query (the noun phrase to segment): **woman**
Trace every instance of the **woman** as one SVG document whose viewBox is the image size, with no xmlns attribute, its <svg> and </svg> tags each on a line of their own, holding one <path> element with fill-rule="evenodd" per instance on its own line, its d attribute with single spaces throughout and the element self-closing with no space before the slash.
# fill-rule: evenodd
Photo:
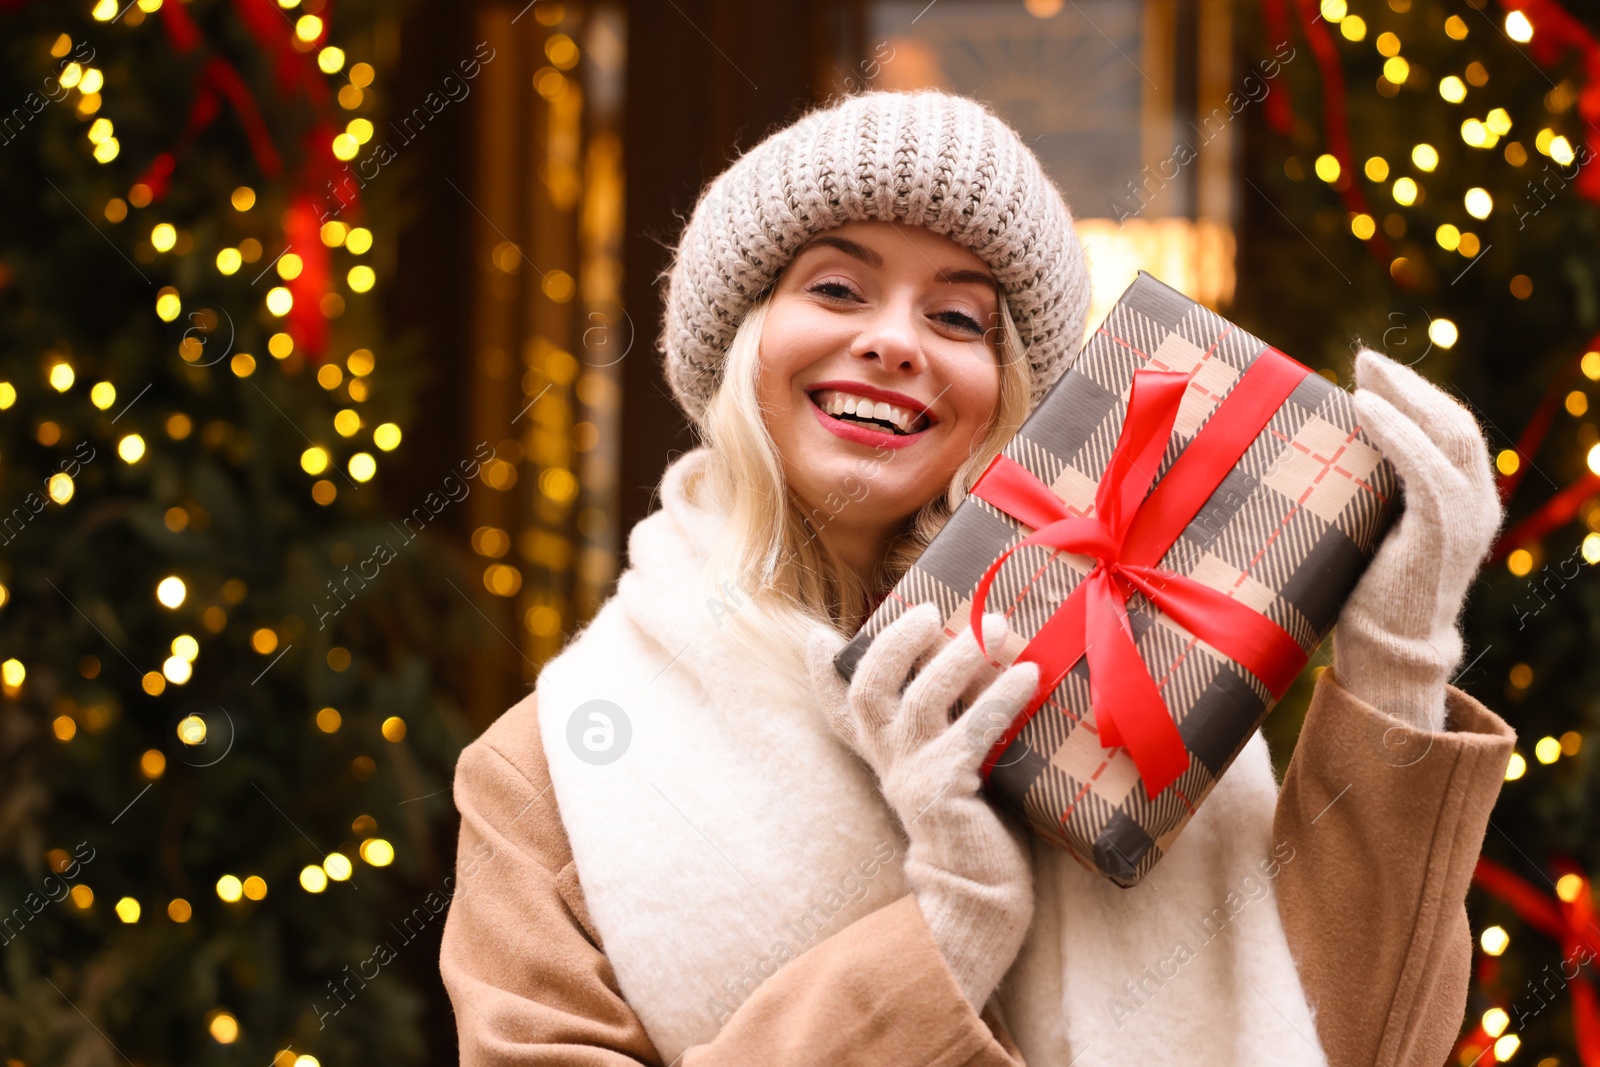
<svg viewBox="0 0 1600 1067">
<path fill-rule="evenodd" d="M 996 813 L 978 793 L 987 728 L 1020 710 L 1037 683 L 1036 667 L 986 662 L 969 632 L 946 641 L 930 608 L 908 611 L 873 642 L 847 686 L 830 662 L 1076 353 L 1088 302 L 1088 275 L 1065 202 L 1017 133 L 976 102 L 938 92 L 864 94 L 806 116 L 745 154 L 703 191 L 669 270 L 663 347 L 669 384 L 706 442 L 667 467 L 661 508 L 634 527 L 617 594 L 545 669 L 530 693 L 461 755 L 454 792 L 464 821 L 441 967 L 456 1009 L 463 1064 L 782 1064 L 1441 1063 L 1463 1019 L 1471 944 L 1463 900 L 1515 735 L 1494 713 L 1446 683 L 1463 652 L 1454 620 L 1501 517 L 1482 436 L 1469 413 L 1413 372 L 1366 350 L 1355 361 L 1362 426 L 1398 466 L 1407 506 L 1340 616 L 1333 669 L 1322 673 L 1281 791 L 1258 731 L 1149 879 L 1124 891 Z M 1005 619 L 987 616 L 986 648 L 1004 640 Z M 958 697 L 973 707 L 946 728 Z"/>
</svg>

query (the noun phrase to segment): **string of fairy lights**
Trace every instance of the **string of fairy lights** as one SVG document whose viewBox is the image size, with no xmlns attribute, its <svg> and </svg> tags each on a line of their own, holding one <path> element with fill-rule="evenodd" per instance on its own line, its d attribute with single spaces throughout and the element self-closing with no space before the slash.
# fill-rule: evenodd
<svg viewBox="0 0 1600 1067">
<path fill-rule="evenodd" d="M 324 361 L 314 374 L 319 385 L 340 402 L 324 442 L 310 444 L 297 457 L 316 505 L 329 506 L 339 492 L 332 476 L 337 453 L 345 450 L 344 473 L 359 485 L 377 474 L 377 453 L 394 451 L 402 441 L 401 427 L 384 421 L 370 428 L 371 450 L 353 446 L 368 424 L 358 406 L 370 397 L 376 358 L 369 348 L 356 348 L 342 362 Z M 210 254 L 218 276 L 230 276 L 261 260 L 268 251 L 260 236 L 249 235 L 213 251 L 202 250 L 194 234 L 169 219 L 152 218 L 157 192 L 142 180 L 102 205 L 105 221 L 147 234 L 133 246 L 136 260 L 158 265 L 162 258 Z M 362 108 L 371 98 L 375 69 L 366 61 L 347 66 L 344 50 L 325 43 L 324 0 L 275 0 L 291 21 L 294 49 L 314 53 L 321 73 L 340 80 L 335 100 L 347 113 Z M 355 847 L 337 850 L 298 872 L 298 886 L 307 894 L 318 894 L 353 877 L 356 859 L 378 869 L 392 864 L 396 854 L 371 815 L 361 814 L 350 823 Z M 106 75 L 96 67 L 71 61 L 60 70 L 59 83 L 75 95 L 74 112 L 86 125 L 84 151 L 101 165 L 111 164 L 122 154 L 113 120 L 101 114 Z M 340 250 L 351 259 L 342 279 L 350 294 L 366 294 L 378 283 L 374 268 L 363 260 L 375 243 L 370 228 L 330 219 L 316 234 L 330 253 Z M 145 672 L 140 685 L 152 697 L 190 681 L 202 641 L 193 633 L 178 633 L 160 670 Z M 286 250 L 261 268 L 279 280 L 258 298 L 268 321 L 285 319 L 297 299 L 289 286 L 307 266 L 302 255 Z M 213 372 L 205 346 L 218 321 L 212 308 L 190 311 L 194 326 L 177 346 L 192 375 Z M 262 874 L 221 872 L 212 889 L 223 904 L 240 908 L 266 899 L 270 888 Z M 81 728 L 95 733 L 110 723 L 108 708 L 70 703 L 50 724 L 59 743 L 71 743 Z M 139 0 L 125 7 L 114 0 L 96 0 L 91 13 L 95 21 L 135 28 L 161 9 L 163 0 Z M 246 599 L 246 584 L 235 578 L 222 584 L 220 600 L 201 611 L 201 626 L 213 636 L 226 629 L 230 610 Z M 375 133 L 370 119 L 356 115 L 331 139 L 334 158 L 353 160 Z M 44 359 L 44 380 L 60 395 L 82 386 L 71 355 L 50 351 Z M 278 328 L 267 338 L 267 352 L 286 374 L 300 373 L 305 363 L 288 328 Z M 260 207 L 255 189 L 240 184 L 228 199 L 241 226 L 267 237 L 266 222 L 251 215 Z M 152 593 L 159 606 L 175 613 L 192 599 L 183 577 L 169 574 L 158 580 Z M 240 1039 L 240 1022 L 231 1011 L 219 1006 L 205 1015 L 204 1026 L 213 1039 L 224 1046 Z M 183 296 L 174 285 L 159 288 L 152 309 L 161 322 L 175 322 L 184 311 Z M 130 430 L 115 440 L 116 456 L 133 467 L 147 457 L 145 434 Z M 18 697 L 27 679 L 27 667 L 14 656 L 0 663 L 0 685 L 7 697 Z M 174 533 L 210 521 L 197 506 L 174 506 L 165 512 L 165 526 Z M 206 742 L 207 720 L 191 714 L 176 725 L 178 740 L 189 750 Z M 251 649 L 265 658 L 276 653 L 285 636 L 272 626 L 259 626 L 249 636 Z M 45 490 L 56 505 L 69 505 L 77 489 L 72 476 L 64 470 L 49 477 Z M 165 775 L 168 756 L 152 747 L 138 756 L 138 774 L 151 783 Z M 172 441 L 185 441 L 197 432 L 193 416 L 173 411 L 160 424 Z M 127 925 L 145 921 L 146 903 L 124 895 L 111 906 L 116 918 Z M 259 371 L 257 358 L 242 350 L 226 355 L 226 372 L 245 380 Z M 113 408 L 119 392 L 110 380 L 89 384 L 88 401 L 101 412 Z M 323 707 L 311 718 L 316 731 L 329 735 L 340 731 L 344 718 L 335 707 Z M 199 428 L 200 441 L 211 447 L 227 446 L 231 427 L 215 420 Z M 329 320 L 342 316 L 348 300 L 330 284 L 317 309 Z M 320 1067 L 315 1056 L 283 1049 L 274 1056 L 273 1067 Z M 190 900 L 174 896 L 163 909 L 170 922 L 188 923 L 196 911 Z M 48 418 L 35 427 L 35 438 L 48 448 L 62 440 L 62 426 Z M 73 905 L 86 912 L 96 904 L 93 889 L 81 880 L 69 890 Z M 404 719 L 391 715 L 379 727 L 384 740 L 397 744 L 407 735 Z M 45 856 L 50 869 L 60 874 L 75 862 L 65 849 L 53 848 Z M 65 59 L 75 42 L 64 32 L 48 48 L 52 59 Z M 377 766 L 369 756 L 359 756 L 350 768 L 357 779 L 370 778 Z M 15 384 L 0 381 L 0 411 L 12 408 L 19 397 Z M 347 670 L 351 653 L 337 646 L 327 654 L 331 669 Z M 85 679 L 99 677 L 99 658 L 84 655 L 78 667 Z M 10 597 L 0 585 L 0 606 Z"/>
<path fill-rule="evenodd" d="M 1491 72 L 1475 58 L 1458 71 L 1439 76 L 1433 86 L 1445 103 L 1463 108 L 1458 135 L 1469 149 L 1486 152 L 1498 149 L 1507 166 L 1522 169 L 1533 159 L 1523 140 L 1510 137 L 1517 125 L 1508 109 L 1484 98 L 1475 110 L 1471 102 L 1486 97 Z M 1419 141 L 1403 161 L 1372 154 L 1359 169 L 1367 181 L 1384 188 L 1398 209 L 1423 204 L 1432 176 L 1439 172 L 1441 153 L 1437 146 Z M 1480 185 L 1461 192 L 1457 218 L 1437 224 L 1432 237 L 1440 249 L 1473 261 L 1485 248 L 1471 226 L 1488 219 L 1497 208 L 1493 195 Z M 1544 96 L 1543 104 L 1551 119 L 1531 123 L 1539 128 L 1530 130 L 1533 150 L 1560 167 L 1569 167 L 1577 157 L 1571 139 L 1557 130 L 1558 116 L 1570 110 L 1578 95 L 1570 82 L 1563 81 Z M 1519 1034 L 1507 1031 L 1512 1018 L 1504 1006 L 1494 1005 L 1483 1013 L 1474 1034 L 1461 1049 L 1464 1064 L 1491 1052 L 1495 1061 L 1508 1061 L 1522 1045 Z M 1374 89 L 1384 98 L 1394 99 L 1403 87 L 1426 83 L 1428 76 L 1404 56 L 1402 38 L 1388 29 L 1370 38 L 1384 63 Z M 1350 10 L 1347 0 L 1321 0 L 1320 13 L 1349 43 L 1365 42 L 1369 36 L 1368 20 Z M 1398 210 L 1386 213 L 1381 221 L 1371 212 L 1350 212 L 1348 223 L 1351 233 L 1363 242 L 1372 240 L 1380 228 L 1392 239 L 1406 235 L 1408 220 Z M 1579 753 L 1583 736 L 1570 730 L 1558 736 L 1542 736 L 1533 746 L 1533 758 L 1545 766 Z M 1499 28 L 1486 21 L 1477 32 L 1502 30 L 1513 43 L 1528 44 L 1538 28 L 1523 10 L 1507 11 Z M 1591 891 L 1586 877 L 1568 872 L 1555 882 L 1555 896 L 1569 905 Z M 1459 341 L 1459 327 L 1447 317 L 1436 317 L 1429 322 L 1428 337 L 1434 345 L 1447 350 Z M 1507 951 L 1512 937 L 1502 926 L 1492 925 L 1481 931 L 1478 942 L 1484 953 L 1495 958 Z M 1344 170 L 1336 155 L 1325 151 L 1312 164 L 1317 179 L 1340 188 Z M 1530 574 L 1537 562 L 1534 551 L 1524 547 L 1509 552 L 1505 566 L 1517 578 Z M 1600 475 L 1600 442 L 1591 423 L 1581 423 L 1578 434 L 1588 448 L 1587 466 Z M 1475 28 L 1457 13 L 1444 20 L 1443 31 L 1451 41 L 1466 41 Z M 1586 391 L 1577 387 L 1565 395 L 1563 408 L 1576 419 L 1590 409 Z M 1588 564 L 1600 564 L 1600 532 L 1590 531 L 1583 539 L 1579 553 Z M 1589 381 L 1600 381 L 1600 351 L 1587 351 L 1578 358 L 1581 372 Z M 1515 474 L 1523 459 L 1510 447 L 1496 454 L 1494 464 L 1502 475 Z M 1527 690 L 1534 676 L 1527 662 L 1512 666 L 1508 681 L 1513 690 Z M 1519 301 L 1533 295 L 1533 279 L 1520 273 L 1509 279 L 1510 294 Z M 1391 276 L 1399 282 L 1415 276 L 1415 265 L 1397 254 L 1388 265 Z M 1522 752 L 1513 752 L 1505 776 L 1508 781 L 1524 777 L 1530 765 Z M 1305 179 L 1300 160 L 1290 156 L 1284 167 L 1291 180 Z M 1412 0 L 1386 0 L 1390 9 L 1402 15 L 1410 10 Z"/>
</svg>

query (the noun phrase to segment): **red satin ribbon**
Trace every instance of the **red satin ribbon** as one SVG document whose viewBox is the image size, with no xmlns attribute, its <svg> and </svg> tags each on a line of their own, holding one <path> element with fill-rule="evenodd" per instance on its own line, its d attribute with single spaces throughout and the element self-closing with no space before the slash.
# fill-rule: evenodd
<svg viewBox="0 0 1600 1067">
<path fill-rule="evenodd" d="M 1525 922 L 1546 934 L 1561 945 L 1564 960 L 1572 959 L 1580 947 L 1588 949 L 1591 959 L 1600 957 L 1600 929 L 1594 921 L 1594 910 L 1590 883 L 1575 869 L 1566 866 L 1562 873 L 1576 873 L 1582 880 L 1580 889 L 1572 903 L 1546 895 L 1517 874 L 1489 859 L 1479 857 L 1473 877 L 1474 882 L 1509 905 Z M 1575 1043 L 1580 1062 L 1586 1067 L 1600 1067 L 1600 1001 L 1588 973 L 1580 967 L 1570 980 L 1562 970 L 1561 977 L 1571 990 Z"/>
<path fill-rule="evenodd" d="M 1177 623 L 1252 673 L 1277 697 L 1284 693 L 1308 658 L 1293 637 L 1269 619 L 1226 594 L 1156 565 L 1309 370 L 1270 347 L 1256 360 L 1152 492 L 1153 475 L 1166 449 L 1190 375 L 1142 368 L 1134 374 L 1124 423 L 1112 458 L 1100 482 L 1091 517 L 1073 517 L 1053 491 L 1027 469 L 1004 455 L 997 456 L 971 492 L 1036 530 L 1000 555 L 977 583 L 969 622 L 982 648 L 981 618 L 992 581 L 1005 560 L 1023 545 L 1038 544 L 1095 557 L 1096 564 L 1015 659 L 1040 666 L 1040 684 L 1030 702 L 988 754 L 981 771 L 986 779 L 1006 748 L 1082 656 L 1088 655 L 1091 703 L 1103 747 L 1126 746 L 1139 771 L 1148 796 L 1153 798 L 1187 769 L 1190 757 L 1157 685 L 1137 651 L 1127 617 L 1126 600 L 1137 589 Z"/>
</svg>

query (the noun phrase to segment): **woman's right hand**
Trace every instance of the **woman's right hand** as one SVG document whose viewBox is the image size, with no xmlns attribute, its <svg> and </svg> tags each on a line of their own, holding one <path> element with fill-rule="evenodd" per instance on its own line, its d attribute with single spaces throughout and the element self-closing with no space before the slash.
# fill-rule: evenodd
<svg viewBox="0 0 1600 1067">
<path fill-rule="evenodd" d="M 884 798 L 900 819 L 911 842 L 904 872 L 934 936 L 969 1004 L 978 1012 L 1013 961 L 1032 918 L 1034 893 L 1026 832 L 1008 825 L 979 793 L 981 765 L 992 743 L 1028 702 L 1038 683 L 1038 667 L 1028 662 L 1000 671 L 981 652 L 970 630 L 963 630 L 910 677 L 943 631 L 937 606 L 925 603 L 905 612 L 872 640 L 847 686 L 832 664 L 844 640 L 820 627 L 806 649 L 809 674 L 835 734 L 875 771 Z M 992 614 L 983 617 L 985 647 L 994 648 L 1005 638 L 1007 620 Z M 953 724 L 948 714 L 958 699 L 992 676 L 992 680 Z"/>
</svg>

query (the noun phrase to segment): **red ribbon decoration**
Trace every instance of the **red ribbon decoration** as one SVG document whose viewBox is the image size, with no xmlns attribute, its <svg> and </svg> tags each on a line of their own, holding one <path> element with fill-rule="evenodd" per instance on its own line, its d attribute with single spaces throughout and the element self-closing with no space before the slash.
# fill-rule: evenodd
<svg viewBox="0 0 1600 1067">
<path fill-rule="evenodd" d="M 1590 883 L 1571 865 L 1563 865 L 1565 873 L 1577 874 L 1581 880 L 1580 890 L 1571 902 L 1548 896 L 1519 875 L 1487 858 L 1479 857 L 1472 880 L 1492 895 L 1508 904 L 1524 922 L 1546 934 L 1560 945 L 1564 959 L 1571 959 L 1580 948 L 1588 950 L 1591 959 L 1600 958 L 1600 928 L 1594 923 L 1594 909 Z M 1575 976 L 1569 979 L 1563 970 L 1561 977 L 1571 990 L 1575 1043 L 1580 1062 L 1586 1067 L 1600 1067 L 1600 1000 L 1588 973 L 1580 965 Z"/>
<path fill-rule="evenodd" d="M 1291 635 L 1260 613 L 1220 591 L 1156 565 L 1309 370 L 1270 347 L 1252 365 L 1152 492 L 1154 473 L 1165 452 L 1190 374 L 1145 368 L 1134 372 L 1124 423 L 1113 455 L 1099 484 L 1091 516 L 1076 517 L 1044 482 L 1007 456 L 996 456 L 971 492 L 1035 530 L 991 563 L 975 589 L 969 622 L 982 649 L 981 618 L 993 578 L 1007 558 L 1023 545 L 1038 544 L 1095 557 L 1097 562 L 1015 659 L 1040 665 L 1040 684 L 1029 704 L 991 750 L 981 768 L 985 780 L 1003 752 L 1082 656 L 1088 655 L 1091 702 L 1102 747 L 1126 746 L 1152 799 L 1187 769 L 1190 757 L 1158 687 L 1138 653 L 1127 618 L 1126 600 L 1137 589 L 1174 621 L 1259 678 L 1275 697 L 1282 697 L 1308 658 Z"/>
</svg>

